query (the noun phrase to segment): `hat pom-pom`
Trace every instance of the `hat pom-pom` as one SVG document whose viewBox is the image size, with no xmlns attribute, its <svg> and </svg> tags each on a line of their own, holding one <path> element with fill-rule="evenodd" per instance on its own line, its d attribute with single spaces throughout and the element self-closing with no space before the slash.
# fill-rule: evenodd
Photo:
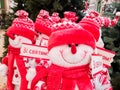
<svg viewBox="0 0 120 90">
<path fill-rule="evenodd" d="M 49 16 L 49 12 L 45 10 L 42 9 L 42 11 L 41 9 L 39 15 L 45 18 L 48 18 Z"/>
<path fill-rule="evenodd" d="M 64 11 L 64 17 L 68 19 L 69 20 L 73 21 L 74 22 L 78 20 L 78 18 L 75 12 L 70 11 L 66 11 L 65 13 Z"/>
<path fill-rule="evenodd" d="M 118 12 L 117 11 L 116 16 L 120 16 L 120 12 Z"/>
<path fill-rule="evenodd" d="M 22 10 L 19 10 L 14 14 L 20 18 L 24 18 L 28 17 L 28 13 L 26 11 Z"/>
</svg>

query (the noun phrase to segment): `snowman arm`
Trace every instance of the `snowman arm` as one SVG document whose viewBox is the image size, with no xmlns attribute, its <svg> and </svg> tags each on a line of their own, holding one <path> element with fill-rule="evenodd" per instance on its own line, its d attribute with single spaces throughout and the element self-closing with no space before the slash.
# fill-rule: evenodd
<svg viewBox="0 0 120 90">
<path fill-rule="evenodd" d="M 2 76 L 6 76 L 8 71 L 8 57 L 6 55 L 2 60 L 2 64 L 0 66 L 0 73 Z"/>
<path fill-rule="evenodd" d="M 46 85 L 44 81 L 38 81 L 38 82 L 34 88 L 33 90 L 46 90 Z"/>
<path fill-rule="evenodd" d="M 6 64 L 4 65 L 8 66 L 8 56 L 5 56 L 2 60 L 2 64 Z"/>
<path fill-rule="evenodd" d="M 29 68 L 28 72 L 27 70 L 26 78 L 28 81 L 32 81 L 32 80 L 35 76 L 36 75 L 36 71 L 35 68 Z"/>
<path fill-rule="evenodd" d="M 111 19 L 111 25 L 112 27 L 116 25 L 120 17 L 120 12 L 117 12 L 115 17 L 112 21 Z"/>
<path fill-rule="evenodd" d="M 35 76 L 32 81 L 31 86 L 31 90 L 34 90 L 34 88 L 39 81 L 43 81 L 41 80 L 46 77 L 48 73 L 48 70 L 46 68 L 42 67 L 40 67 L 39 72 L 38 70 Z"/>
</svg>

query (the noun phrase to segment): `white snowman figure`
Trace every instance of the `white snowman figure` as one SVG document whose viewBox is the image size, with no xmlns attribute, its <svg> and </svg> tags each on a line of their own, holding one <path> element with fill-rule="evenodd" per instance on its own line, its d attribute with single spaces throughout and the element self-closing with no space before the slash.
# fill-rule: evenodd
<svg viewBox="0 0 120 90">
<path fill-rule="evenodd" d="M 22 10 L 18 10 L 15 14 L 15 15 L 19 16 L 13 20 L 12 24 L 8 29 L 6 33 L 6 34 L 9 38 L 9 43 L 7 56 L 3 58 L 2 62 L 2 66 L 0 66 L 0 69 L 3 73 L 3 75 L 7 76 L 7 90 L 27 90 L 28 82 L 26 79 L 27 68 L 28 70 L 29 66 L 27 64 L 28 62 L 24 60 L 24 57 L 20 56 L 20 49 L 23 43 L 31 44 L 35 42 L 35 38 L 34 25 L 33 21 L 29 18 L 28 17 L 28 13 L 26 11 Z"/>
<path fill-rule="evenodd" d="M 35 24 L 35 30 L 37 31 L 38 35 L 37 39 L 36 40 L 36 45 L 43 46 L 41 47 L 46 47 L 47 49 L 48 45 L 48 42 L 49 36 L 51 33 L 51 29 L 49 28 L 52 23 L 52 21 L 50 19 L 49 12 L 45 10 L 40 10 L 40 11 L 36 19 Z"/>
<path fill-rule="evenodd" d="M 91 56 L 94 51 L 95 47 L 96 39 L 90 31 L 89 33 L 86 29 L 85 31 L 81 26 L 78 26 L 78 24 L 73 23 L 71 24 L 65 24 L 66 29 L 59 30 L 54 32 L 52 32 L 48 41 L 48 49 L 49 53 L 48 53 L 50 60 L 52 63 L 50 67 L 46 69 L 47 68 L 41 67 L 41 68 L 35 77 L 32 82 L 31 89 L 32 90 L 72 90 L 93 90 L 93 87 L 90 79 L 89 72 L 89 65 Z M 74 27 L 75 26 L 77 27 Z"/>
<path fill-rule="evenodd" d="M 120 15 L 120 12 L 117 12 L 115 18 L 113 20 L 107 17 L 103 17 L 99 15 L 99 13 L 95 11 L 91 11 L 88 16 L 84 17 L 79 23 L 84 29 L 88 31 L 93 33 L 96 38 L 96 44 L 97 48 L 95 50 L 95 54 L 99 55 L 97 56 L 100 57 L 102 56 L 102 60 L 101 58 L 102 61 L 101 61 L 103 65 L 102 67 L 102 71 L 96 74 L 97 75 L 92 75 L 93 77 L 92 76 L 93 80 L 93 83 L 95 87 L 95 90 L 112 90 L 112 88 L 111 84 L 109 80 L 110 79 L 109 75 L 108 68 L 110 68 L 110 65 L 106 66 L 108 65 L 106 64 L 104 59 L 106 56 L 104 55 L 103 54 L 106 53 L 105 54 L 108 55 L 106 54 L 107 50 L 105 51 L 104 47 L 104 43 L 101 37 L 102 35 L 102 33 L 101 28 L 104 27 L 114 27 L 117 23 L 119 19 Z M 101 53 L 98 49 L 101 48 L 103 51 L 102 50 L 103 55 L 102 53 L 101 55 Z M 98 33 L 101 35 L 96 37 L 96 33 Z M 106 58 L 114 58 L 110 56 L 108 57 Z M 111 64 L 111 61 L 109 61 L 109 64 Z M 93 62 L 95 61 L 90 60 Z M 105 52 L 104 53 L 103 53 L 103 52 L 104 51 Z"/>
<path fill-rule="evenodd" d="M 37 32 L 37 36 L 36 38 L 35 45 L 36 45 L 44 49 L 44 51 L 42 51 L 46 54 L 42 56 L 44 57 L 34 58 L 30 61 L 32 61 L 31 64 L 33 65 L 34 62 L 36 64 L 34 64 L 35 66 L 31 68 L 29 68 L 29 71 L 28 69 L 26 77 L 27 79 L 30 83 L 29 82 L 29 86 L 30 88 L 30 84 L 32 80 L 36 74 L 37 72 L 36 68 L 40 66 L 45 66 L 43 67 L 48 68 L 50 66 L 51 62 L 50 63 L 47 53 L 48 55 L 48 49 L 47 51 L 48 44 L 48 40 L 51 33 L 51 29 L 50 27 L 53 22 L 52 23 L 52 19 L 51 19 L 48 11 L 42 9 L 42 11 L 41 9 L 36 19 L 35 24 L 35 31 Z"/>
<path fill-rule="evenodd" d="M 45 55 L 43 55 L 47 57 L 44 57 L 37 58 L 37 60 L 35 60 L 35 61 L 37 65 L 35 66 L 44 65 L 46 68 L 49 67 L 50 64 L 49 59 L 47 53 L 48 53 L 47 46 L 48 48 L 48 40 L 50 35 L 52 31 L 52 25 L 57 23 L 60 22 L 60 18 L 58 13 L 57 12 L 53 12 L 52 16 L 50 16 L 48 11 L 41 9 L 36 19 L 35 24 L 35 29 L 38 35 L 36 38 L 36 40 L 35 45 L 40 46 L 40 47 L 45 49 L 45 51 L 43 51 L 47 54 Z"/>
</svg>

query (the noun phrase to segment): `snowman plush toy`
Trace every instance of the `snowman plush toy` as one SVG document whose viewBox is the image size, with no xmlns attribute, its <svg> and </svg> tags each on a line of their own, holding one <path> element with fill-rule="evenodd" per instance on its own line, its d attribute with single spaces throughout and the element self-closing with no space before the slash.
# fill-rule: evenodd
<svg viewBox="0 0 120 90">
<path fill-rule="evenodd" d="M 22 56 L 20 56 L 20 49 L 23 43 L 31 44 L 35 42 L 35 38 L 34 25 L 33 21 L 29 18 L 28 17 L 28 13 L 26 11 L 22 10 L 19 10 L 15 13 L 18 17 L 13 20 L 12 24 L 8 29 L 6 33 L 6 34 L 9 38 L 9 43 L 7 56 L 3 58 L 2 62 L 2 66 L 1 64 L 0 69 L 2 73 L 2 75 L 7 76 L 7 90 L 27 90 L 28 80 L 27 82 L 26 77 L 27 70 L 29 67 L 27 64 L 27 60 L 26 62 Z"/>
<path fill-rule="evenodd" d="M 48 66 L 49 68 L 49 66 L 51 62 L 50 62 L 47 54 L 48 52 L 47 48 L 48 46 L 48 42 L 49 36 L 51 33 L 51 29 L 49 28 L 52 23 L 50 20 L 50 16 L 48 11 L 41 9 L 38 15 L 37 16 L 35 23 L 35 30 L 37 33 L 36 42 L 35 40 L 35 45 L 36 45 L 42 48 L 43 50 L 44 48 L 44 53 L 47 53 L 41 57 L 37 58 L 33 58 L 29 63 L 31 64 L 29 65 L 34 67 L 30 68 L 29 69 L 27 72 L 26 77 L 29 82 L 30 82 L 29 85 L 29 87 L 32 80 L 36 74 L 37 70 L 36 72 L 36 67 L 38 67 L 43 66 L 47 68 Z"/>
<path fill-rule="evenodd" d="M 43 68 L 39 69 L 39 71 L 32 81 L 31 90 L 70 90 L 93 90 L 93 86 L 92 86 L 89 74 L 89 64 L 91 59 L 90 59 L 93 52 L 94 52 L 96 40 L 93 34 L 90 32 L 86 30 L 85 30 L 79 25 L 75 23 L 71 23 L 73 24 L 68 24 L 66 25 L 67 29 L 60 30 L 53 32 L 52 33 L 48 41 L 48 48 L 50 61 L 52 62 L 51 66 L 48 68 Z M 37 86 L 38 81 L 42 83 L 41 86 L 42 87 Z M 70 25 L 70 28 L 67 27 L 69 27 Z"/>
</svg>

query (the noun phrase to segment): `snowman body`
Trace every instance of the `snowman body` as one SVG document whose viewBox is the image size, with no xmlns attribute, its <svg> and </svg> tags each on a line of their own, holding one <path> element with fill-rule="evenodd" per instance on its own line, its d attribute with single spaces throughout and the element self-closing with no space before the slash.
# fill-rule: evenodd
<svg viewBox="0 0 120 90">
<path fill-rule="evenodd" d="M 47 85 L 47 90 L 93 90 L 92 85 L 90 80 L 89 71 L 89 67 L 90 57 L 93 52 L 93 50 L 90 46 L 84 45 L 79 45 L 75 46 L 76 50 L 76 52 L 72 51 L 73 49 L 74 48 L 69 45 L 62 45 L 55 47 L 50 50 L 49 55 L 50 59 L 52 63 L 52 65 L 47 69 L 42 69 L 37 73 L 39 73 L 37 77 L 42 77 L 40 76 L 47 77 L 47 81 L 46 79 L 45 82 Z M 41 87 L 41 81 L 39 81 L 37 85 L 38 86 L 35 86 L 34 90 L 37 90 L 37 88 L 43 88 L 45 87 Z M 46 73 L 43 75 L 42 71 Z M 34 86 L 33 84 L 32 88 Z M 33 81 L 34 83 L 34 80 Z"/>
<path fill-rule="evenodd" d="M 38 72 L 36 68 L 40 68 L 39 67 L 41 68 L 41 66 L 47 68 L 51 65 L 51 61 L 49 61 L 48 52 L 47 47 L 48 49 L 48 41 L 49 37 L 46 35 L 42 33 L 39 33 L 38 31 L 38 35 L 36 39 L 35 45 L 36 45 L 44 49 L 45 51 L 45 55 L 41 58 L 42 57 L 37 58 L 33 58 L 30 62 L 29 60 L 29 67 L 31 67 L 27 70 L 27 74 L 26 77 L 28 82 L 29 82 L 28 87 L 30 90 L 31 86 L 31 83 L 37 72 Z"/>
<path fill-rule="evenodd" d="M 13 51 L 10 50 L 8 53 L 8 56 L 12 56 L 9 54 L 14 54 L 13 52 L 15 48 L 16 49 L 18 50 L 18 54 L 16 55 L 15 53 L 14 57 L 15 58 L 11 59 L 13 64 L 12 66 L 10 65 L 11 68 L 13 68 L 13 76 L 11 77 L 12 83 L 10 83 L 14 85 L 14 90 L 20 90 L 20 87 L 22 82 L 22 78 L 24 78 L 27 84 L 26 78 L 25 78 L 27 70 L 29 66 L 26 64 L 29 63 L 24 61 L 24 57 L 20 56 L 20 49 L 23 43 L 32 44 L 32 41 L 27 38 L 26 38 L 22 36 L 15 35 L 15 39 L 13 41 L 10 37 L 9 40 L 9 44 L 12 49 L 13 47 Z M 22 60 L 21 63 L 22 64 L 20 68 L 20 66 L 18 66 L 18 63 L 20 63 L 18 59 Z M 23 72 L 24 72 L 26 73 L 22 73 L 21 68 L 21 67 L 24 68 Z M 10 61 L 8 57 L 8 63 Z M 8 69 L 9 71 L 9 68 Z M 8 74 L 9 76 L 9 73 Z M 23 81 L 24 83 L 24 80 Z"/>
<path fill-rule="evenodd" d="M 72 46 L 68 45 L 63 45 L 55 47 L 50 50 L 49 55 L 51 62 L 55 65 L 57 65 L 54 67 L 58 67 L 58 71 L 59 71 L 60 68 L 62 72 L 61 79 L 61 83 L 60 83 L 62 87 L 61 86 L 61 90 L 92 90 L 92 86 L 90 80 L 89 71 L 89 67 L 90 57 L 93 52 L 93 49 L 89 46 L 81 44 L 76 45 L 75 47 L 71 45 Z M 76 48 L 76 52 L 74 52 L 73 48 Z M 58 73 L 59 73 L 59 72 L 55 72 Z M 48 79 L 50 78 L 49 76 Z M 55 87 L 54 85 L 53 87 Z"/>
<path fill-rule="evenodd" d="M 29 63 L 29 60 L 32 60 L 28 58 L 27 59 L 20 55 L 20 50 L 22 46 L 23 42 L 25 44 L 31 44 L 35 42 L 35 36 L 36 34 L 34 30 L 34 22 L 28 17 L 28 13 L 26 11 L 22 10 L 18 10 L 15 14 L 17 17 L 13 20 L 12 24 L 7 30 L 6 35 L 8 36 L 9 40 L 8 52 L 6 56 L 3 58 L 2 62 L 2 66 L 0 66 L 0 71 L 4 71 L 2 72 L 3 74 L 1 75 L 6 75 L 7 77 L 7 90 L 27 90 L 28 84 L 28 82 L 26 78 L 27 70 L 31 67 Z"/>
<path fill-rule="evenodd" d="M 46 50 L 43 52 L 47 54 L 44 54 L 44 56 L 39 58 L 39 62 L 37 62 L 37 65 L 41 65 L 42 64 L 43 65 L 46 67 L 47 67 L 50 65 L 47 63 L 45 65 L 44 64 L 44 62 L 47 62 L 49 61 L 48 54 L 48 49 L 47 51 L 48 43 L 49 36 L 51 33 L 51 24 L 54 22 L 52 22 L 48 11 L 44 10 L 40 10 L 40 11 L 36 19 L 35 24 L 35 29 L 38 35 L 36 39 L 36 41 L 35 45 L 36 45 Z M 45 56 L 47 57 L 44 57 Z"/>
<path fill-rule="evenodd" d="M 31 90 L 36 90 L 39 88 L 40 90 L 44 89 L 49 90 L 93 90 L 93 87 L 90 79 L 89 70 L 89 65 L 91 56 L 94 50 L 95 45 L 95 41 L 93 35 L 87 31 L 81 28 L 80 29 L 78 28 L 77 29 L 72 28 L 72 29 L 56 31 L 57 32 L 53 32 L 49 38 L 48 43 L 48 55 L 51 62 L 52 63 L 48 69 L 42 67 L 38 70 L 37 74 L 33 80 L 31 86 Z"/>
</svg>

